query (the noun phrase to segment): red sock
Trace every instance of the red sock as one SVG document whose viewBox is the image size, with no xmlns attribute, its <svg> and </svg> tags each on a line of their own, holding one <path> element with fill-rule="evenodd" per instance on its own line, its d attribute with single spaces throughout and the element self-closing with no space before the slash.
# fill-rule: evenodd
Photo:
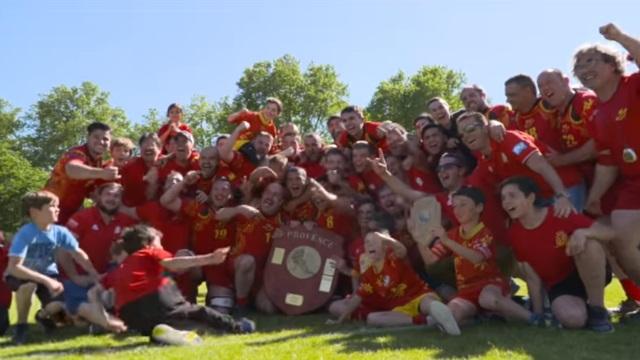
<svg viewBox="0 0 640 360">
<path fill-rule="evenodd" d="M 240 297 L 236 298 L 236 303 L 237 305 L 244 306 L 248 304 L 248 298 L 246 297 Z"/>
<path fill-rule="evenodd" d="M 420 314 L 413 317 L 412 318 L 412 323 L 416 325 L 422 325 L 427 323 L 427 319 L 426 315 Z"/>
<path fill-rule="evenodd" d="M 632 280 L 628 278 L 620 280 L 620 282 L 627 296 L 632 299 L 636 301 L 640 301 L 640 287 Z"/>
</svg>

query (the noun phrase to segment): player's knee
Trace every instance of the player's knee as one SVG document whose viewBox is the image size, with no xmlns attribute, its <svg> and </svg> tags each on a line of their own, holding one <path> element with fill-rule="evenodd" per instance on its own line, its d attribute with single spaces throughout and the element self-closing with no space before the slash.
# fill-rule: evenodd
<svg viewBox="0 0 640 360">
<path fill-rule="evenodd" d="M 274 314 L 278 311 L 277 310 L 273 303 L 265 297 L 257 297 L 256 300 L 256 306 L 257 310 L 263 313 L 268 314 Z"/>
<path fill-rule="evenodd" d="M 577 329 L 582 328 L 586 325 L 587 317 L 586 306 L 566 306 L 559 304 L 552 304 L 552 311 L 554 316 L 563 327 L 569 329 Z"/>
<path fill-rule="evenodd" d="M 366 324 L 372 326 L 379 326 L 384 325 L 384 320 L 382 315 L 380 314 L 375 313 L 371 313 L 367 315 L 366 320 Z"/>
<path fill-rule="evenodd" d="M 499 300 L 496 295 L 493 291 L 488 290 L 485 288 L 480 294 L 478 300 L 478 304 L 484 309 L 494 311 L 492 310 L 496 310 L 498 304 L 498 300 Z"/>
<path fill-rule="evenodd" d="M 255 260 L 252 256 L 243 255 L 239 257 L 238 257 L 235 262 L 235 270 L 241 272 L 250 272 L 255 270 L 256 265 Z"/>
<path fill-rule="evenodd" d="M 36 284 L 32 282 L 28 282 L 19 286 L 17 290 L 16 291 L 16 296 L 29 296 L 29 297 L 35 292 L 37 288 L 37 284 Z"/>
</svg>

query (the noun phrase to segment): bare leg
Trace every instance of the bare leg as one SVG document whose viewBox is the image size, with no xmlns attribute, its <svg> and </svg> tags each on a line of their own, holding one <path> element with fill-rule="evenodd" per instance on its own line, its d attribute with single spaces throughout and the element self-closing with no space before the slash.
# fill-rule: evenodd
<svg viewBox="0 0 640 360">
<path fill-rule="evenodd" d="M 267 314 L 274 314 L 278 311 L 274 304 L 270 301 L 266 294 L 264 290 L 264 288 L 261 288 L 256 295 L 256 308 L 260 311 Z"/>
<path fill-rule="evenodd" d="M 32 297 L 37 287 L 36 283 L 26 283 L 21 285 L 15 293 L 17 313 L 17 324 L 26 324 L 28 320 L 28 317 L 32 302 Z"/>
<path fill-rule="evenodd" d="M 486 285 L 481 292 L 478 301 L 480 306 L 484 309 L 496 312 L 505 317 L 524 321 L 528 321 L 531 316 L 531 312 L 515 302 L 509 297 L 503 296 L 501 289 L 495 285 Z"/>
<path fill-rule="evenodd" d="M 614 210 L 611 216 L 612 225 L 617 235 L 613 242 L 615 252 L 615 256 L 619 262 L 620 266 L 635 283 L 640 283 L 640 251 L 638 248 L 640 244 L 640 210 Z"/>
<path fill-rule="evenodd" d="M 409 315 L 399 312 L 393 311 L 386 311 L 384 312 L 378 312 L 370 313 L 367 317 L 366 322 L 368 325 L 381 327 L 392 326 L 398 326 L 409 325 L 413 324 L 412 319 Z"/>
<path fill-rule="evenodd" d="M 235 283 L 236 297 L 240 299 L 247 299 L 254 282 L 256 267 L 256 265 L 254 257 L 250 255 L 240 255 L 234 260 L 235 278 Z"/>
<path fill-rule="evenodd" d="M 585 287 L 590 305 L 595 306 L 604 307 L 604 292 L 606 273 L 606 258 L 605 253 L 602 247 L 597 241 L 590 240 L 585 243 L 585 249 L 580 253 L 574 256 L 574 261 L 581 279 Z"/>
<path fill-rule="evenodd" d="M 569 295 L 563 295 L 555 299 L 551 304 L 552 312 L 554 316 L 564 328 L 573 329 L 577 329 L 585 327 L 588 316 L 585 302 L 581 298 Z"/>
<path fill-rule="evenodd" d="M 123 321 L 109 315 L 99 303 L 87 303 L 85 302 L 80 305 L 78 309 L 78 315 L 90 322 L 98 325 L 114 333 L 119 333 L 127 330 Z"/>
<path fill-rule="evenodd" d="M 460 298 L 454 298 L 447 304 L 458 324 L 463 324 L 474 316 L 477 312 L 476 306 L 472 303 L 464 299 Z"/>
</svg>

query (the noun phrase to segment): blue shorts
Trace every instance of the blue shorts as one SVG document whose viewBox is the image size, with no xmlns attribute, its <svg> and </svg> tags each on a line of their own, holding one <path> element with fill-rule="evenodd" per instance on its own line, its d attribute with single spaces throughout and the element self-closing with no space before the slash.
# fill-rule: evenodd
<svg viewBox="0 0 640 360">
<path fill-rule="evenodd" d="M 66 310 L 72 315 L 76 315 L 79 307 L 83 303 L 88 302 L 88 292 L 92 286 L 83 287 L 77 284 L 70 280 L 64 280 L 63 283 L 64 287 L 64 291 L 63 293 Z"/>
</svg>

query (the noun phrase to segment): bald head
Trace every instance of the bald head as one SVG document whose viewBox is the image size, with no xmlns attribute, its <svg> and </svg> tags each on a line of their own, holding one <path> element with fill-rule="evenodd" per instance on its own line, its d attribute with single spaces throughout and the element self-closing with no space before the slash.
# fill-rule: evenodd
<svg viewBox="0 0 640 360">
<path fill-rule="evenodd" d="M 571 88 L 569 78 L 563 74 L 559 69 L 547 69 L 540 73 L 537 78 L 537 82 L 542 98 L 552 107 L 558 109 L 562 108 L 570 99 L 573 94 L 573 90 Z"/>
</svg>

